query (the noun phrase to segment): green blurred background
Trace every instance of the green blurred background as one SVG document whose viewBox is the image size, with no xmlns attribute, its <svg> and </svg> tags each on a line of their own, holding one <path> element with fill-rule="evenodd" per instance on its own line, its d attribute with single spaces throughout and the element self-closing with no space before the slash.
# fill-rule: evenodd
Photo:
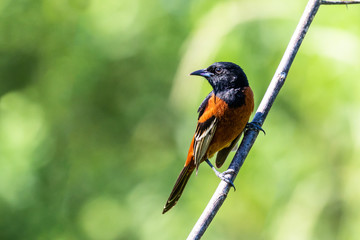
<svg viewBox="0 0 360 240">
<path fill-rule="evenodd" d="M 185 239 L 220 181 L 205 164 L 200 167 L 198 176 L 193 175 L 178 205 L 165 215 L 161 214 L 162 208 L 183 165 L 196 122 L 198 106 L 211 88 L 203 79 L 188 76 L 190 72 L 206 67 L 216 61 L 233 61 L 242 66 L 247 74 L 255 94 L 257 108 L 302 13 L 307 1 L 260 0 L 256 1 L 172 0 L 60 0 L 54 1 L 0 0 L 0 239 L 88 239 L 92 240 L 131 239 Z M 272 239 L 276 240 L 337 239 L 357 239 L 360 234 L 360 29 L 360 6 L 321 6 L 295 60 L 287 80 L 264 125 L 267 135 L 260 135 L 235 182 L 238 190 L 230 193 L 227 200 L 205 234 L 203 239 Z M 230 158 L 221 170 L 226 170 Z"/>
</svg>

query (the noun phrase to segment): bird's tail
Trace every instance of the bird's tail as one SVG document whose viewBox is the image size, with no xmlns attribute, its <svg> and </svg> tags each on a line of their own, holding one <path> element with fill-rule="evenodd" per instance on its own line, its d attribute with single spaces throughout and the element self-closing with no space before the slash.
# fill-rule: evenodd
<svg viewBox="0 0 360 240">
<path fill-rule="evenodd" d="M 183 168 L 177 180 L 169 197 L 165 205 L 162 213 L 164 214 L 165 213 L 169 210 L 176 204 L 182 193 L 191 175 L 195 168 L 194 164 L 189 164 Z"/>
</svg>

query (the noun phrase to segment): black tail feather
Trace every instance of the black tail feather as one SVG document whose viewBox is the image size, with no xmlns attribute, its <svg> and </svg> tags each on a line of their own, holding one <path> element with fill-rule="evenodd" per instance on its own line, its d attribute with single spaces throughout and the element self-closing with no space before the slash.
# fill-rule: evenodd
<svg viewBox="0 0 360 240">
<path fill-rule="evenodd" d="M 164 214 L 165 213 L 172 208 L 176 204 L 182 193 L 194 169 L 195 168 L 191 165 L 188 165 L 183 168 L 177 180 L 169 197 L 165 205 L 162 213 Z"/>
</svg>

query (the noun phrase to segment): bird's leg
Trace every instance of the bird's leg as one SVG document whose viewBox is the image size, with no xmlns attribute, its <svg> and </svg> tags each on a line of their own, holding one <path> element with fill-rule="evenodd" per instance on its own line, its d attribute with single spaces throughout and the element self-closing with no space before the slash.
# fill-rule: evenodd
<svg viewBox="0 0 360 240">
<path fill-rule="evenodd" d="M 230 178 L 225 177 L 226 174 L 234 173 L 234 170 L 233 169 L 229 169 L 221 173 L 215 169 L 215 168 L 208 159 L 205 160 L 206 162 L 211 168 L 215 173 L 217 177 L 218 177 L 222 180 L 231 185 L 234 189 L 234 191 L 236 190 L 235 186 L 233 182 Z"/>
<path fill-rule="evenodd" d="M 250 130 L 259 131 L 257 132 L 261 131 L 265 134 L 263 135 L 266 135 L 266 132 L 261 128 L 260 123 L 256 122 L 252 121 L 254 122 L 247 123 L 245 127 L 245 130 Z"/>
</svg>

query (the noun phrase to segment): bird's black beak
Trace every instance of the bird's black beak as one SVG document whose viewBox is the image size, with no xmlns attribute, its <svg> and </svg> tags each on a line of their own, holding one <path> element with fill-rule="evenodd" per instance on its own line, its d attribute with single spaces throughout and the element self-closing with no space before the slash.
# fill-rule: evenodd
<svg viewBox="0 0 360 240">
<path fill-rule="evenodd" d="M 205 69 L 200 69 L 202 70 L 198 70 L 191 73 L 190 75 L 196 75 L 206 77 L 210 77 L 214 75 L 213 73 L 209 72 Z"/>
</svg>

